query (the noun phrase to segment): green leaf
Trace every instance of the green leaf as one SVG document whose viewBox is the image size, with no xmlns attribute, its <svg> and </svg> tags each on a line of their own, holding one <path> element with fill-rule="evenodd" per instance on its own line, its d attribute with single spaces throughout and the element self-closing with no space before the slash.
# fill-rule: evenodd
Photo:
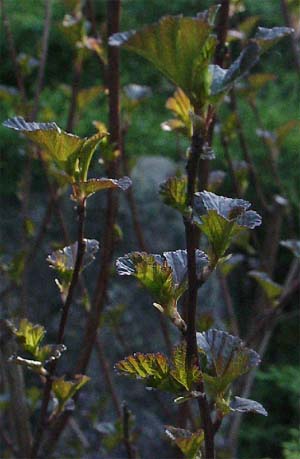
<svg viewBox="0 0 300 459">
<path fill-rule="evenodd" d="M 206 367 L 203 370 L 203 377 L 209 392 L 214 395 L 216 394 L 220 395 L 225 393 L 231 383 L 236 379 L 249 371 L 260 363 L 260 357 L 255 351 L 245 347 L 244 343 L 237 337 L 231 335 L 223 331 L 215 329 L 211 329 L 206 332 L 201 333 L 197 333 L 197 342 L 199 351 L 205 354 L 207 361 Z"/>
<path fill-rule="evenodd" d="M 173 368 L 170 373 L 173 378 L 183 386 L 186 390 L 190 390 L 192 386 L 192 382 L 199 382 L 202 377 L 200 370 L 197 366 L 192 367 L 190 374 L 187 370 L 186 347 L 186 343 L 184 342 L 173 349 L 172 356 L 172 364 Z"/>
<path fill-rule="evenodd" d="M 204 433 L 201 429 L 194 432 L 184 429 L 176 428 L 172 426 L 167 425 L 165 430 L 166 434 L 178 447 L 187 459 L 201 459 L 201 453 L 200 449 L 202 444 L 204 441 Z"/>
<path fill-rule="evenodd" d="M 57 345 L 55 344 L 50 344 L 39 347 L 35 355 L 36 359 L 42 362 L 43 362 L 44 365 L 50 363 L 50 362 L 58 359 L 61 357 L 62 353 L 66 351 L 66 346 L 62 344 Z"/>
<path fill-rule="evenodd" d="M 253 40 L 258 44 L 262 52 L 266 51 L 277 43 L 278 41 L 294 32 L 294 29 L 287 27 L 280 27 L 268 28 L 258 27 L 258 28 Z"/>
<path fill-rule="evenodd" d="M 193 104 L 197 104 L 204 105 L 209 89 L 210 82 L 208 70 L 208 65 L 213 55 L 216 44 L 216 38 L 211 34 L 212 30 L 209 17 L 205 16 L 193 18 L 178 16 L 165 16 L 157 23 L 145 27 L 139 31 L 131 31 L 115 34 L 108 39 L 111 46 L 123 46 L 125 49 L 133 51 L 147 59 L 159 69 L 166 77 L 183 90 L 190 99 Z"/>
<path fill-rule="evenodd" d="M 31 323 L 26 319 L 22 319 L 19 324 L 18 329 L 14 331 L 18 341 L 24 351 L 30 352 L 31 354 L 35 356 L 39 348 L 39 346 L 45 335 L 46 331 L 44 327 L 40 325 Z"/>
<path fill-rule="evenodd" d="M 57 398 L 59 406 L 58 407 L 58 412 L 62 411 L 67 401 L 71 399 L 90 379 L 87 375 L 76 375 L 74 380 L 65 380 L 63 376 L 54 380 L 52 385 L 52 389 L 56 398 Z"/>
<path fill-rule="evenodd" d="M 236 396 L 230 404 L 230 409 L 231 411 L 235 411 L 243 413 L 247 413 L 251 412 L 263 415 L 263 416 L 267 416 L 268 414 L 264 407 L 259 403 L 256 401 L 249 399 L 238 397 Z"/>
<path fill-rule="evenodd" d="M 266 272 L 252 270 L 248 274 L 249 276 L 253 278 L 257 281 L 264 291 L 268 299 L 272 301 L 276 300 L 281 295 L 283 288 L 282 286 L 275 282 L 270 278 Z"/>
<path fill-rule="evenodd" d="M 53 161 L 58 169 L 64 172 L 72 183 L 79 178 L 83 181 L 87 179 L 87 172 L 93 154 L 100 141 L 105 137 L 105 133 L 99 133 L 89 138 L 82 138 L 66 132 L 60 129 L 55 122 L 47 123 L 26 122 L 23 117 L 15 117 L 3 122 L 4 126 L 22 133 L 40 147 L 46 154 L 46 159 Z"/>
<path fill-rule="evenodd" d="M 180 177 L 171 177 L 161 184 L 160 189 L 160 194 L 164 203 L 172 207 L 180 212 L 184 215 L 189 214 L 187 203 L 187 180 L 186 176 Z"/>
<path fill-rule="evenodd" d="M 237 235 L 240 231 L 246 228 L 252 229 L 261 224 L 261 216 L 254 211 L 248 210 L 251 205 L 249 202 L 241 199 L 235 199 L 219 196 L 210 192 L 204 191 L 196 194 L 195 195 L 194 220 L 201 230 L 207 237 L 211 246 L 210 260 L 213 266 L 217 265 L 218 260 L 223 256 L 232 241 L 233 237 Z"/>
<path fill-rule="evenodd" d="M 164 314 L 181 330 L 185 330 L 185 324 L 177 310 L 177 302 L 187 287 L 187 257 L 186 250 L 178 250 L 174 252 L 164 252 L 163 255 L 155 255 L 142 252 L 133 252 L 117 259 L 116 264 L 117 271 L 119 275 L 131 275 L 136 277 L 139 281 L 150 293 L 155 301 L 154 306 Z M 208 262 L 206 254 L 198 249 L 196 255 L 197 273 L 200 278 Z"/>
<path fill-rule="evenodd" d="M 77 253 L 77 247 L 78 243 L 76 242 L 70 246 L 67 246 L 62 249 L 57 250 L 51 253 L 47 258 L 50 267 L 58 271 L 62 276 L 66 273 L 71 273 L 74 269 L 76 261 Z M 88 266 L 95 258 L 96 253 L 99 249 L 99 244 L 97 240 L 93 239 L 84 239 L 85 243 L 85 251 L 83 259 L 83 265 L 82 269 Z"/>
<path fill-rule="evenodd" d="M 111 179 L 107 178 L 95 179 L 90 179 L 86 181 L 83 181 L 73 184 L 73 200 L 80 200 L 85 199 L 97 192 L 109 189 L 114 189 L 119 188 L 125 191 L 130 187 L 132 183 L 130 177 L 123 177 L 120 179 Z"/>
<path fill-rule="evenodd" d="M 120 361 L 115 365 L 115 369 L 121 374 L 138 380 L 142 379 L 147 386 L 169 392 L 174 393 L 178 395 L 190 393 L 193 383 L 197 383 L 201 378 L 201 374 L 198 367 L 194 366 L 189 373 L 187 373 L 186 364 L 186 344 L 184 343 L 173 349 L 171 360 L 169 361 L 166 356 L 160 353 L 150 353 L 146 354 L 138 353 L 131 355 Z"/>
<path fill-rule="evenodd" d="M 292 252 L 295 257 L 300 258 L 300 241 L 295 239 L 291 239 L 289 240 L 281 241 L 280 244 L 284 247 L 288 249 Z"/>
</svg>

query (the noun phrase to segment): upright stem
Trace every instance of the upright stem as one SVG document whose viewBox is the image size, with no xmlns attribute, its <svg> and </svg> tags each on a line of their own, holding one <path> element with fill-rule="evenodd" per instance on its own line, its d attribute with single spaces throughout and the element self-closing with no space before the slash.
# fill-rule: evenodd
<svg viewBox="0 0 300 459">
<path fill-rule="evenodd" d="M 188 266 L 188 295 L 187 326 L 186 338 L 187 346 L 187 371 L 189 371 L 193 365 L 197 365 L 200 370 L 196 334 L 196 317 L 197 297 L 198 285 L 196 271 L 196 258 L 195 254 L 197 246 L 197 232 L 193 222 L 187 218 L 184 220 L 185 226 Z M 193 135 L 190 154 L 187 164 L 187 204 L 193 207 L 198 160 L 203 147 L 203 139 L 201 135 L 197 133 Z M 203 398 L 198 399 L 199 406 L 205 438 L 205 459 L 215 459 L 214 446 L 214 436 L 213 427 L 208 402 L 205 394 L 203 382 L 200 382 L 197 388 L 203 394 Z"/>
</svg>

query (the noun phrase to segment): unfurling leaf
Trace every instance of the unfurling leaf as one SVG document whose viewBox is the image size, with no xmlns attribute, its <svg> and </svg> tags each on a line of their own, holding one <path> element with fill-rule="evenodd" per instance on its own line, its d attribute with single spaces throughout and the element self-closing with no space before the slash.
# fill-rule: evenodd
<svg viewBox="0 0 300 459">
<path fill-rule="evenodd" d="M 185 215 L 190 213 L 188 209 L 187 202 L 187 180 L 186 176 L 180 177 L 171 177 L 161 184 L 160 189 L 160 194 L 164 203 L 172 207 L 180 212 Z"/>
<path fill-rule="evenodd" d="M 52 388 L 54 394 L 58 401 L 58 412 L 62 411 L 66 403 L 91 379 L 85 375 L 76 375 L 74 380 L 66 380 L 62 377 L 58 378 L 53 381 Z"/>
<path fill-rule="evenodd" d="M 177 302 L 187 287 L 187 255 L 186 250 L 179 250 L 172 252 L 164 252 L 163 255 L 155 255 L 142 252 L 133 252 L 117 259 L 116 266 L 119 275 L 131 275 L 136 277 L 140 282 L 150 293 L 155 301 L 154 306 L 167 316 L 180 330 L 184 331 L 186 326 L 177 309 Z M 208 262 L 206 254 L 198 249 L 196 252 L 197 274 L 200 279 Z"/>
<path fill-rule="evenodd" d="M 282 241 L 279 243 L 284 247 L 288 249 L 292 252 L 295 257 L 300 258 L 300 240 L 292 239 L 288 240 Z"/>
<path fill-rule="evenodd" d="M 268 28 L 258 27 L 258 28 L 253 40 L 257 43 L 263 52 L 266 51 L 274 45 L 280 40 L 286 36 L 290 35 L 294 30 L 288 27 L 280 27 Z"/>
<path fill-rule="evenodd" d="M 253 400 L 239 397 L 236 396 L 231 402 L 230 405 L 230 410 L 244 413 L 248 413 L 251 412 L 263 415 L 263 416 L 267 416 L 268 414 L 264 407 L 258 402 Z"/>
<path fill-rule="evenodd" d="M 208 65 L 213 55 L 216 44 L 216 38 L 211 34 L 212 30 L 212 25 L 208 17 L 202 15 L 196 18 L 177 16 L 165 16 L 157 23 L 145 27 L 139 31 L 130 31 L 115 34 L 108 39 L 111 46 L 122 46 L 126 49 L 133 51 L 147 59 L 159 69 L 166 77 L 183 90 L 190 99 L 193 104 L 198 103 L 201 105 L 205 104 L 210 82 L 208 70 Z"/>
<path fill-rule="evenodd" d="M 194 220 L 201 230 L 207 237 L 210 243 L 211 247 L 210 259 L 212 266 L 216 265 L 218 261 L 224 254 L 232 241 L 233 237 L 237 235 L 240 231 L 246 228 L 252 229 L 261 224 L 261 216 L 254 211 L 248 210 L 251 205 L 249 202 L 241 199 L 235 199 L 219 196 L 210 192 L 204 191 L 196 194 L 195 195 Z"/>
<path fill-rule="evenodd" d="M 97 192 L 108 189 L 114 189 L 119 188 L 124 191 L 128 189 L 131 185 L 131 179 L 128 177 L 123 177 L 119 179 L 102 178 L 100 179 L 90 179 L 86 181 L 83 181 L 73 184 L 73 200 L 80 200 L 85 199 Z"/>
<path fill-rule="evenodd" d="M 271 279 L 266 272 L 252 270 L 247 274 L 251 277 L 255 279 L 262 288 L 264 291 L 268 299 L 273 302 L 276 301 L 281 294 L 283 289 L 283 287 Z"/>
<path fill-rule="evenodd" d="M 204 440 L 204 433 L 201 429 L 194 432 L 184 429 L 176 428 L 172 426 L 167 425 L 165 428 L 166 435 L 175 443 L 187 459 L 201 459 L 201 453 L 200 448 Z"/>
<path fill-rule="evenodd" d="M 46 154 L 46 159 L 53 161 L 57 169 L 64 173 L 67 181 L 73 183 L 79 179 L 83 181 L 87 179 L 88 168 L 93 155 L 98 145 L 105 136 L 105 133 L 99 133 L 89 138 L 81 138 L 75 135 L 66 132 L 60 129 L 55 122 L 47 123 L 26 122 L 22 117 L 15 117 L 3 122 L 4 126 L 22 133 L 40 147 Z"/>
<path fill-rule="evenodd" d="M 76 261 L 77 253 L 77 249 L 78 243 L 76 242 L 70 246 L 67 246 L 62 249 L 57 250 L 51 253 L 47 258 L 47 260 L 51 268 L 57 270 L 59 274 L 63 275 L 66 273 L 71 273 L 74 269 Z M 84 239 L 85 245 L 85 251 L 83 259 L 83 269 L 91 263 L 95 259 L 95 255 L 99 249 L 99 242 L 94 239 Z"/>
<path fill-rule="evenodd" d="M 14 332 L 16 336 L 19 343 L 23 349 L 23 350 L 28 352 L 35 356 L 38 351 L 40 344 L 43 339 L 45 335 L 46 331 L 44 327 L 40 325 L 31 323 L 26 319 L 22 319 L 19 324 L 19 327 Z"/>
<path fill-rule="evenodd" d="M 116 370 L 121 374 L 131 377 L 138 380 L 143 380 L 147 387 L 155 388 L 176 394 L 189 394 L 192 389 L 192 384 L 201 381 L 201 373 L 197 366 L 193 366 L 188 373 L 186 366 L 186 344 L 184 343 L 174 348 L 172 354 L 171 360 L 161 353 L 150 353 L 146 354 L 138 353 L 133 354 L 118 362 L 115 366 Z"/>
<path fill-rule="evenodd" d="M 206 365 L 203 369 L 203 378 L 207 386 L 208 391 L 213 395 L 219 394 L 224 394 L 227 390 L 230 384 L 236 379 L 249 371 L 260 363 L 260 357 L 254 350 L 247 348 L 239 338 L 220 330 L 212 329 L 202 333 L 197 333 L 197 342 L 199 351 L 205 354 L 207 361 Z"/>
</svg>

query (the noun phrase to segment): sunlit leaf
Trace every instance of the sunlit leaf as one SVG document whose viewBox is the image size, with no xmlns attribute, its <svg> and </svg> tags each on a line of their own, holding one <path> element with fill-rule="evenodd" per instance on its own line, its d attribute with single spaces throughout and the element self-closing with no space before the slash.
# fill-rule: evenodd
<svg viewBox="0 0 300 459">
<path fill-rule="evenodd" d="M 57 345 L 55 344 L 50 344 L 42 346 L 38 349 L 35 355 L 37 359 L 45 364 L 47 364 L 52 361 L 55 360 L 59 359 L 61 357 L 62 353 L 66 351 L 66 346 L 62 344 Z"/>
<path fill-rule="evenodd" d="M 132 183 L 130 177 L 123 177 L 120 179 L 112 179 L 108 178 L 94 179 L 90 179 L 86 181 L 80 182 L 73 184 L 73 199 L 78 200 L 85 199 L 97 192 L 109 189 L 114 189 L 118 188 L 124 191 L 130 187 Z"/>
<path fill-rule="evenodd" d="M 180 212 L 184 215 L 188 213 L 187 198 L 187 180 L 186 176 L 179 177 L 171 177 L 164 182 L 160 187 L 160 194 L 164 203 L 172 207 Z"/>
<path fill-rule="evenodd" d="M 76 375 L 74 380 L 66 380 L 62 377 L 53 380 L 52 389 L 56 398 L 57 398 L 59 406 L 59 412 L 63 409 L 67 401 L 71 399 L 90 379 L 87 375 Z"/>
<path fill-rule="evenodd" d="M 87 35 L 83 36 L 81 41 L 82 45 L 86 47 L 88 49 L 94 51 L 103 62 L 105 65 L 107 62 L 107 51 L 102 42 L 101 38 L 87 37 Z"/>
<path fill-rule="evenodd" d="M 258 28 L 253 40 L 257 43 L 263 52 L 267 51 L 270 48 L 275 45 L 278 41 L 287 36 L 291 34 L 294 30 L 288 27 L 278 27 L 268 28 L 258 27 Z"/>
<path fill-rule="evenodd" d="M 185 324 L 177 310 L 177 304 L 178 300 L 187 287 L 187 257 L 186 250 L 178 250 L 173 252 L 164 252 L 163 255 L 155 255 L 142 252 L 133 252 L 117 259 L 116 266 L 119 275 L 131 275 L 136 277 L 140 282 L 151 294 L 155 301 L 154 306 L 167 316 L 181 330 L 185 330 Z M 197 273 L 200 278 L 208 262 L 207 255 L 203 252 L 197 249 L 196 254 Z"/>
<path fill-rule="evenodd" d="M 282 241 L 279 243 L 284 247 L 288 249 L 292 252 L 295 257 L 300 258 L 300 240 L 292 239 L 288 240 Z"/>
<path fill-rule="evenodd" d="M 63 171 L 68 176 L 70 181 L 73 182 L 78 178 L 86 181 L 88 168 L 95 149 L 106 134 L 99 133 L 89 138 L 82 138 L 66 132 L 60 129 L 55 122 L 47 123 L 26 122 L 22 117 L 15 117 L 3 122 L 4 126 L 22 133 L 27 137 L 38 145 L 41 149 L 45 151 L 49 159 L 55 162 L 57 168 Z"/>
<path fill-rule="evenodd" d="M 57 270 L 60 274 L 64 274 L 66 272 L 72 272 L 75 266 L 77 254 L 77 247 L 78 243 L 76 242 L 70 246 L 67 246 L 62 249 L 52 252 L 53 253 L 46 258 L 51 268 Z M 84 239 L 85 245 L 85 251 L 83 259 L 83 269 L 87 266 L 95 259 L 95 255 L 99 248 L 99 244 L 97 240 L 91 239 Z"/>
<path fill-rule="evenodd" d="M 243 413 L 247 413 L 251 412 L 263 415 L 263 416 L 267 416 L 268 414 L 264 407 L 258 402 L 253 400 L 239 397 L 236 396 L 231 402 L 230 405 L 230 409 L 231 411 L 235 411 Z"/>
<path fill-rule="evenodd" d="M 275 282 L 270 278 L 266 272 L 252 270 L 248 274 L 249 276 L 253 278 L 257 281 L 264 291 L 268 299 L 273 300 L 275 300 L 281 295 L 283 288 L 282 286 Z"/>
<path fill-rule="evenodd" d="M 31 353 L 32 355 L 36 355 L 38 348 L 46 333 L 46 331 L 44 327 L 40 325 L 31 323 L 26 319 L 21 319 L 18 329 L 15 330 L 15 334 L 19 343 L 24 350 Z"/>
<path fill-rule="evenodd" d="M 183 90 L 191 100 L 193 104 L 198 103 L 204 104 L 208 92 L 209 82 L 208 65 L 213 55 L 216 44 L 216 38 L 211 34 L 212 30 L 212 26 L 208 17 L 203 16 L 194 18 L 178 16 L 165 16 L 157 23 L 145 27 L 139 31 L 130 31 L 115 34 L 108 39 L 111 46 L 122 46 L 126 49 L 131 50 L 149 60 L 169 79 Z"/>
<path fill-rule="evenodd" d="M 225 392 L 230 384 L 236 379 L 257 366 L 260 362 L 260 357 L 256 352 L 246 347 L 242 341 L 237 337 L 231 335 L 221 330 L 212 329 L 202 333 L 197 333 L 197 342 L 199 350 L 205 354 L 207 361 L 206 365 L 203 369 L 203 377 L 209 392 L 213 394 L 221 394 Z"/>
<path fill-rule="evenodd" d="M 201 453 L 200 448 L 204 440 L 204 434 L 203 430 L 197 430 L 196 432 L 192 432 L 188 430 L 184 429 L 176 428 L 172 426 L 167 425 L 165 428 L 166 435 L 175 443 L 187 459 L 201 459 Z"/>
<path fill-rule="evenodd" d="M 115 366 L 116 370 L 121 374 L 131 377 L 138 380 L 143 380 L 147 387 L 157 388 L 169 392 L 177 394 L 184 394 L 192 389 L 192 384 L 199 381 L 201 377 L 199 369 L 195 366 L 187 374 L 186 363 L 186 343 L 178 346 L 173 349 L 172 356 L 170 360 L 164 355 L 160 353 L 150 353 L 146 354 L 138 353 L 133 354 L 118 362 Z"/>
<path fill-rule="evenodd" d="M 168 131 L 177 131 L 183 134 L 188 137 L 190 137 L 192 132 L 192 124 L 190 114 L 193 108 L 189 99 L 183 91 L 178 87 L 173 96 L 168 99 L 166 103 L 166 108 L 172 111 L 176 118 L 172 120 L 169 120 L 161 124 L 162 129 Z"/>
<path fill-rule="evenodd" d="M 214 266 L 228 248 L 234 236 L 239 232 L 245 228 L 252 229 L 261 224 L 261 216 L 254 211 L 248 210 L 251 205 L 249 202 L 241 199 L 235 199 L 219 196 L 210 192 L 204 191 L 199 193 L 195 193 L 195 200 L 194 215 L 195 223 L 199 226 L 201 230 L 207 237 L 211 246 L 211 261 Z"/>
</svg>

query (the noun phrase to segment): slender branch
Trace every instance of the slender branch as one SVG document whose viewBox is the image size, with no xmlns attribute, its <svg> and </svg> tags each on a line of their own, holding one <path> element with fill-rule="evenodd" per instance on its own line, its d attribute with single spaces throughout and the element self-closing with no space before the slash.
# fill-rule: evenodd
<svg viewBox="0 0 300 459">
<path fill-rule="evenodd" d="M 85 200 L 84 202 L 79 203 L 77 208 L 78 218 L 78 226 L 77 249 L 76 259 L 72 277 L 63 309 L 59 326 L 57 341 L 58 345 L 63 342 L 68 315 L 73 299 L 74 293 L 79 279 L 79 275 L 82 265 L 85 250 L 84 231 L 85 207 Z M 53 378 L 57 364 L 57 360 L 55 360 L 50 364 L 45 386 L 43 396 L 39 422 L 36 433 L 31 453 L 31 458 L 37 457 L 45 429 L 47 425 L 46 418 L 47 420 L 47 414 L 48 406 L 50 401 Z"/>
<path fill-rule="evenodd" d="M 188 299 L 187 322 L 186 340 L 187 344 L 187 371 L 189 372 L 192 366 L 196 365 L 200 368 L 196 336 L 196 314 L 197 300 L 198 282 L 196 272 L 196 259 L 195 255 L 197 244 L 197 232 L 193 223 L 189 218 L 184 219 L 186 237 L 188 268 Z M 193 206 L 198 160 L 203 147 L 203 139 L 200 134 L 194 133 L 192 139 L 190 154 L 187 164 L 187 204 L 192 207 Z M 205 459 L 214 459 L 215 455 L 214 450 L 214 437 L 212 421 L 210 416 L 209 405 L 204 390 L 204 385 L 201 381 L 196 388 L 205 395 L 198 399 L 199 408 L 202 420 L 205 439 Z"/>
</svg>

